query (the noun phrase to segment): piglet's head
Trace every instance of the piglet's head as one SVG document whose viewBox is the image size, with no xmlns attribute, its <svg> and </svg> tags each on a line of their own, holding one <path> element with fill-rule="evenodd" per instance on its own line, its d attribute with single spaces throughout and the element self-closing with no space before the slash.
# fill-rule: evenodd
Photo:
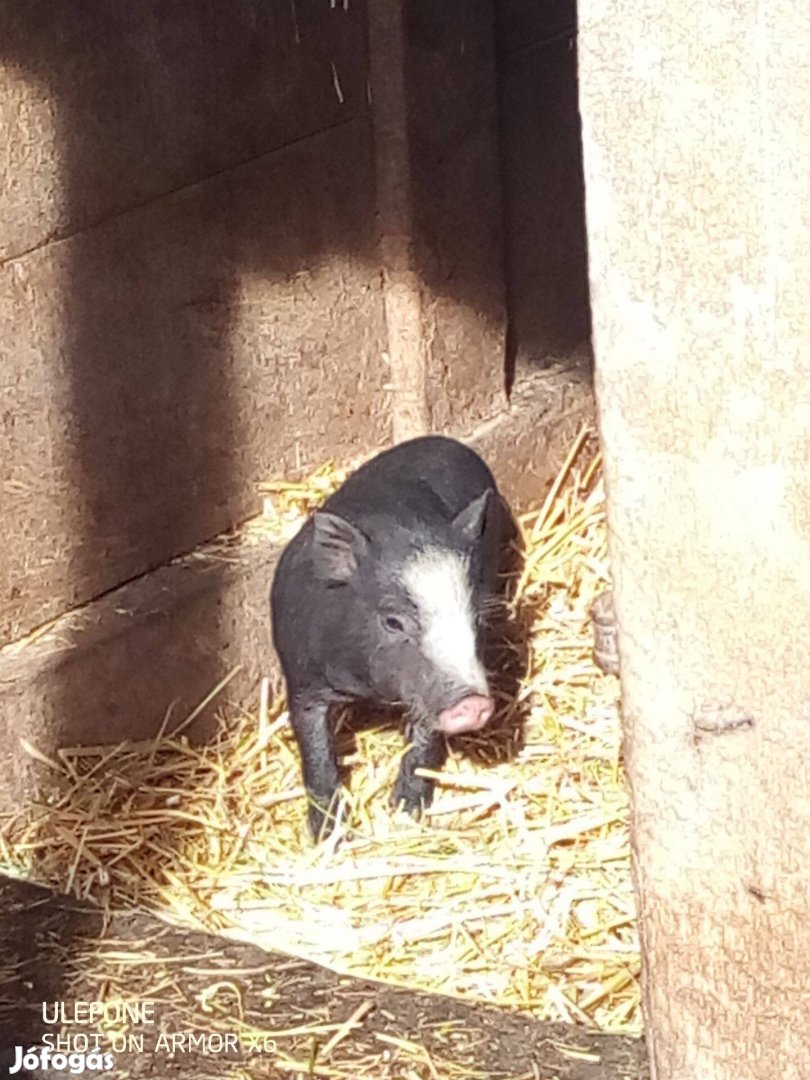
<svg viewBox="0 0 810 1080">
<path fill-rule="evenodd" d="M 482 598 L 480 594 L 481 560 L 484 555 L 483 537 L 494 492 L 489 489 L 465 506 L 451 522 L 408 528 L 392 522 L 390 529 L 381 528 L 379 519 L 370 535 L 333 512 L 319 511 L 313 516 L 312 572 L 328 589 L 340 589 L 345 595 L 345 635 L 339 647 L 354 652 L 350 659 L 355 673 L 361 668 L 371 697 L 403 706 L 414 718 L 450 734 L 480 729 L 492 715 L 493 705 L 479 649 L 478 630 Z"/>
</svg>

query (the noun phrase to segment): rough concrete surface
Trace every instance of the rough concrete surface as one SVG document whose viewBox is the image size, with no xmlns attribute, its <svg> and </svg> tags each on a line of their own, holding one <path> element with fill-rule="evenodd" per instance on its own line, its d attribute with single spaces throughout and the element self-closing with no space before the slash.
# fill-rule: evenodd
<svg viewBox="0 0 810 1080">
<path fill-rule="evenodd" d="M 5 135 L 0 145 L 0 262 L 36 248 L 362 114 L 367 111 L 365 17 L 364 0 L 332 5 L 315 0 L 296 0 L 296 4 L 268 4 L 260 0 L 242 0 L 226 5 L 144 0 L 135 5 L 88 0 L 78 5 L 33 1 L 0 4 L 0 127 Z"/>
<path fill-rule="evenodd" d="M 425 403 L 422 430 L 478 422 L 504 403 L 504 315 L 491 7 L 469 1 L 456 6 L 371 4 L 372 13 L 397 9 L 403 33 L 395 50 L 373 27 L 364 2 L 268 5 L 242 0 L 222 15 L 216 5 L 146 0 L 136 9 L 89 0 L 75 12 L 38 2 L 0 5 L 0 114 L 5 135 L 0 151 L 0 355 L 0 611 L 0 644 L 9 642 L 231 528 L 255 510 L 255 481 L 272 470 L 293 478 L 329 457 L 344 458 L 388 440 L 410 379 Z M 407 252 L 408 300 L 416 314 L 416 335 L 394 365 L 399 330 L 382 290 L 400 252 Z M 404 219 L 386 217 L 392 192 L 403 193 Z"/>
<path fill-rule="evenodd" d="M 370 133 L 364 121 L 350 121 L 279 153 L 257 160 L 0 266 L 0 392 L 3 447 L 0 528 L 0 641 L 7 641 L 228 529 L 256 509 L 255 483 L 271 469 L 293 476 L 334 454 L 347 456 L 378 444 L 389 435 L 387 375 L 380 348 L 383 326 L 368 207 L 373 198 Z"/>
</svg>

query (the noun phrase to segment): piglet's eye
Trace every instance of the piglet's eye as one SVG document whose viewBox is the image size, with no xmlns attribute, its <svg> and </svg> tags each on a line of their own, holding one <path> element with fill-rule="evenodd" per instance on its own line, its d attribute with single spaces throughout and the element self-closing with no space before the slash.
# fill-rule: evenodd
<svg viewBox="0 0 810 1080">
<path fill-rule="evenodd" d="M 393 632 L 400 633 L 404 632 L 404 625 L 401 619 L 395 616 L 389 616 L 384 617 L 383 623 L 386 628 L 387 629 Z"/>
</svg>

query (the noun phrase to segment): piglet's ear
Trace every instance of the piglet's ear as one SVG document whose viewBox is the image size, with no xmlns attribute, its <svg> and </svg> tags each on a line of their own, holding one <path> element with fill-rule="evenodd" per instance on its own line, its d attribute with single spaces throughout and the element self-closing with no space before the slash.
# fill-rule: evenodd
<svg viewBox="0 0 810 1080">
<path fill-rule="evenodd" d="M 492 488 L 488 488 L 479 496 L 474 499 L 455 516 L 452 525 L 454 530 L 464 542 L 472 544 L 479 540 L 485 527 L 490 501 L 494 493 Z"/>
<path fill-rule="evenodd" d="M 313 526 L 312 554 L 315 574 L 321 580 L 331 584 L 342 584 L 349 580 L 355 572 L 359 562 L 368 549 L 368 540 L 357 528 L 340 516 L 324 511 L 317 511 L 313 516 Z"/>
</svg>

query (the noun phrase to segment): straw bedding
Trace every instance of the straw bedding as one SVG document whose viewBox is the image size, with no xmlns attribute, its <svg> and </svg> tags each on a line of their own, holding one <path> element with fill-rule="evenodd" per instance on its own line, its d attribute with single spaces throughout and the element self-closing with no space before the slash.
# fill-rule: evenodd
<svg viewBox="0 0 810 1080">
<path fill-rule="evenodd" d="M 256 712 L 229 713 L 213 743 L 192 745 L 171 722 L 152 742 L 65 750 L 49 763 L 53 788 L 2 825 L 0 857 L 6 869 L 83 897 L 92 897 L 109 910 L 143 909 L 175 922 L 312 959 L 343 972 L 524 1010 L 541 1017 L 633 1034 L 640 1029 L 639 962 L 617 708 L 618 683 L 594 668 L 588 608 L 608 580 L 603 496 L 597 460 L 586 460 L 588 432 L 582 431 L 544 505 L 521 517 L 526 558 L 514 602 L 515 618 L 526 640 L 523 677 L 517 692 L 501 698 L 493 734 L 459 741 L 438 779 L 436 801 L 421 824 L 390 812 L 388 800 L 404 744 L 396 726 L 342 723 L 341 747 L 351 768 L 351 831 L 338 842 L 312 847 L 307 834 L 299 765 L 282 698 L 264 682 Z M 257 544 L 284 539 L 345 475 L 327 465 L 304 484 L 267 484 L 265 513 L 247 528 Z M 511 637 L 500 644 L 504 661 L 517 647 Z"/>
</svg>

